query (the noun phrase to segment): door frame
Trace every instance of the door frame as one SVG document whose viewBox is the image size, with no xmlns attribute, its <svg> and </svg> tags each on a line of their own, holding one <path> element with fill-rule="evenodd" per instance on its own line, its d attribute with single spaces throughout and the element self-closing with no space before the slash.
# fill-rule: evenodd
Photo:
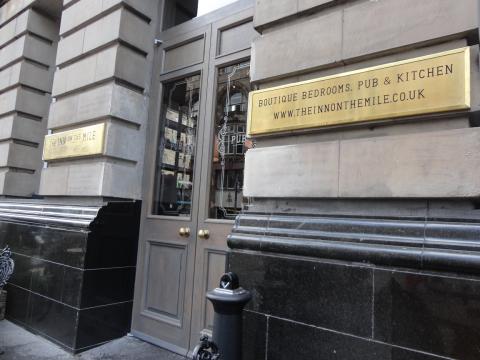
<svg viewBox="0 0 480 360">
<path fill-rule="evenodd" d="M 251 60 L 251 45 L 247 47 L 223 54 L 218 54 L 217 50 L 220 44 L 220 36 L 222 31 L 253 21 L 254 11 L 253 7 L 232 15 L 225 19 L 212 23 L 212 42 L 209 62 L 207 95 L 210 95 L 207 107 L 206 119 L 208 119 L 205 125 L 204 136 L 211 143 L 204 147 L 202 159 L 201 187 L 197 227 L 209 230 L 213 237 L 218 235 L 225 239 L 223 244 L 219 244 L 212 239 L 207 241 L 197 240 L 194 288 L 193 297 L 201 302 L 199 307 L 203 309 L 210 305 L 205 296 L 206 292 L 211 289 L 211 283 L 208 287 L 206 272 L 209 270 L 205 268 L 206 262 L 200 258 L 207 255 L 209 251 L 226 255 L 226 237 L 234 224 L 234 220 L 228 220 L 216 219 L 209 217 L 209 201 L 211 197 L 211 189 L 210 185 L 212 173 L 212 164 L 214 147 L 212 142 L 214 135 L 215 113 L 217 102 L 217 84 L 218 72 L 220 68 Z M 197 312 L 193 311 L 192 316 L 192 322 L 191 339 L 200 338 L 200 334 L 211 335 L 209 331 L 203 328 L 202 324 L 206 324 L 206 310 Z M 204 264 L 202 268 L 198 265 Z"/>
<path fill-rule="evenodd" d="M 213 145 L 209 143 L 213 132 L 213 117 L 216 98 L 215 94 L 217 70 L 221 67 L 250 58 L 250 47 L 227 54 L 217 54 L 220 31 L 224 29 L 227 24 L 235 26 L 232 17 L 238 18 L 239 24 L 253 19 L 253 0 L 239 0 L 231 5 L 201 17 L 193 19 L 185 23 L 165 31 L 160 31 L 162 21 L 159 21 L 158 37 L 163 43 L 156 48 L 154 56 L 147 128 L 147 139 L 142 183 L 143 195 L 135 287 L 135 298 L 132 315 L 132 328 L 131 333 L 135 336 L 180 354 L 187 355 L 189 349 L 182 348 L 161 339 L 156 338 L 135 329 L 136 317 L 141 315 L 141 309 L 145 296 L 144 286 L 146 279 L 146 259 L 148 243 L 145 231 L 148 222 L 165 220 L 190 221 L 197 224 L 196 231 L 199 222 L 233 227 L 233 220 L 217 220 L 208 218 L 208 200 Z M 169 216 L 152 215 L 152 200 L 154 189 L 158 138 L 164 83 L 196 74 L 201 74 L 199 121 L 197 139 L 201 139 L 201 146 L 198 141 L 194 163 L 196 179 L 194 177 L 192 208 L 190 219 L 183 218 L 173 219 Z M 164 72 L 165 51 L 202 36 L 205 40 L 203 61 Z M 190 313 L 189 348 L 193 347 L 197 340 L 193 335 L 193 307 L 192 302 L 195 297 L 195 269 L 191 269 L 193 275 L 192 293 L 190 301 Z M 192 235 L 192 244 L 196 253 L 198 240 L 195 230 Z M 194 266 L 196 266 L 196 254 L 194 254 Z M 160 19 L 164 11 L 160 9 Z M 206 301 L 203 295 L 201 301 Z"/>
<path fill-rule="evenodd" d="M 156 241 L 149 236 L 152 232 L 150 229 L 163 223 L 177 222 L 187 224 L 196 229 L 200 191 L 201 163 L 204 137 L 207 87 L 208 62 L 204 59 L 201 63 L 197 63 L 181 68 L 165 72 L 158 71 L 152 78 L 152 94 L 150 104 L 150 113 L 147 134 L 147 140 L 143 184 L 143 197 L 137 261 L 137 270 L 135 284 L 135 295 L 132 316 L 132 329 L 131 333 L 137 337 L 183 355 L 188 353 L 191 323 L 192 299 L 192 291 L 186 291 L 183 311 L 185 331 L 186 341 L 186 348 L 152 336 L 137 329 L 144 327 L 139 325 L 142 318 L 145 323 L 146 318 L 150 318 L 152 322 L 159 321 L 169 324 L 169 320 L 164 320 L 159 316 L 153 316 L 144 311 L 144 305 L 146 300 L 147 268 L 150 243 Z M 157 157 L 157 148 L 159 140 L 160 120 L 164 88 L 163 84 L 193 75 L 200 75 L 200 104 L 197 128 L 191 213 L 189 217 L 176 217 L 152 214 L 152 201 L 154 194 L 155 177 Z M 167 38 L 157 50 L 160 54 L 191 39 L 205 38 L 204 58 L 209 51 L 210 37 L 210 26 L 203 26 L 190 32 L 182 34 L 178 37 Z M 191 261 L 186 260 L 186 277 L 191 276 L 191 280 L 186 279 L 186 287 L 193 287 L 196 243 L 196 234 L 192 234 L 188 240 L 186 252 L 188 257 L 194 257 Z M 164 56 L 158 56 L 155 65 L 157 69 L 163 69 Z M 179 334 L 172 332 L 172 340 Z M 178 333 L 184 331 L 179 329 Z"/>
</svg>

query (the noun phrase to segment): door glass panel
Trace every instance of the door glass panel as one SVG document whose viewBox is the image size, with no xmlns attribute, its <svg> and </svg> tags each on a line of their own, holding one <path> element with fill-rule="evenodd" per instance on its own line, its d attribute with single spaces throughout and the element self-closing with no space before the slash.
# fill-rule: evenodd
<svg viewBox="0 0 480 360">
<path fill-rule="evenodd" d="M 158 138 L 152 212 L 156 215 L 180 216 L 189 217 L 191 213 L 194 168 L 196 144 L 197 125 L 199 109 L 200 74 L 173 82 L 164 84 Z"/>
<path fill-rule="evenodd" d="M 250 80 L 250 65 L 248 61 L 238 64 L 219 69 L 217 78 L 214 145 L 211 176 L 211 183 L 209 209 L 209 218 L 220 219 L 233 219 L 241 211 L 243 202 L 243 183 L 244 157 L 245 151 L 253 146 L 252 140 L 246 139 L 246 130 L 248 95 L 251 89 Z"/>
</svg>

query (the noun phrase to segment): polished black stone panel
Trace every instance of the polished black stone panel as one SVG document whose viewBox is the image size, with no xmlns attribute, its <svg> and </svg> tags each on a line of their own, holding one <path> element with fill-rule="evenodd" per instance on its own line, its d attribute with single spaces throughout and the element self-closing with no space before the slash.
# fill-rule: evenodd
<svg viewBox="0 0 480 360">
<path fill-rule="evenodd" d="M 29 308 L 30 292 L 26 290 L 16 286 L 12 284 L 8 284 L 6 288 L 7 292 L 7 310 L 6 308 L 7 317 L 11 320 L 21 324 L 26 325 L 28 317 Z"/>
<path fill-rule="evenodd" d="M 136 266 L 138 232 L 140 221 L 141 203 L 119 203 L 110 203 L 108 207 L 102 208 L 94 222 L 90 226 L 92 230 L 89 236 L 88 245 L 85 262 L 85 268 L 89 269 L 96 268 Z"/>
<path fill-rule="evenodd" d="M 129 267 L 127 268 L 118 268 L 108 269 L 88 270 L 84 271 L 83 282 L 83 286 L 81 306 L 82 308 L 122 302 L 133 300 L 134 285 L 135 279 L 135 267 Z"/>
<path fill-rule="evenodd" d="M 28 289 L 31 287 L 32 271 L 33 266 L 31 257 L 27 256 L 19 255 L 21 254 L 12 253 L 12 258 L 15 263 L 15 267 L 14 272 L 9 280 L 9 283 L 14 284 L 23 288 Z"/>
<path fill-rule="evenodd" d="M 93 269 L 105 267 L 115 267 L 136 266 L 136 259 L 137 249 L 132 249 L 132 243 L 138 237 L 132 236 L 122 236 L 102 235 L 94 233 L 89 236 L 87 253 L 85 263 L 85 268 L 89 269 Z M 131 226 L 135 228 L 135 224 Z"/>
<path fill-rule="evenodd" d="M 29 312 L 27 325 L 36 331 L 51 338 L 65 347 L 72 349 L 74 348 L 77 323 L 77 310 L 73 308 L 47 298 L 31 293 L 30 297 Z"/>
<path fill-rule="evenodd" d="M 244 311 L 243 314 L 242 351 L 242 360 L 250 360 L 265 359 L 266 351 L 267 325 L 267 317 L 264 315 L 255 313 L 248 311 Z"/>
<path fill-rule="evenodd" d="M 63 283 L 62 292 L 62 296 L 61 300 L 62 302 L 71 306 L 79 308 L 81 304 L 81 300 L 83 284 L 84 274 L 84 270 L 70 267 L 65 267 L 64 279 Z"/>
<path fill-rule="evenodd" d="M 381 270 L 375 270 L 375 339 L 398 345 L 434 353 L 463 360 L 480 358 L 480 350 L 478 343 L 480 336 L 480 281 L 449 276 L 437 276 L 418 273 Z"/>
<path fill-rule="evenodd" d="M 79 314 L 78 332 L 75 349 L 79 350 L 117 338 L 121 337 L 127 334 L 130 328 L 131 322 L 131 314 L 133 302 L 123 303 L 98 307 L 89 309 L 81 310 Z"/>
<path fill-rule="evenodd" d="M 65 266 L 58 264 L 38 259 L 31 259 L 31 269 L 32 277 L 30 290 L 36 293 L 58 301 L 62 300 L 64 281 Z"/>
<path fill-rule="evenodd" d="M 140 202 L 112 202 L 100 207 L 91 207 L 29 203 L 0 202 L 0 248 L 8 244 L 13 251 L 16 268 L 9 286 L 7 318 L 45 337 L 72 352 L 78 351 L 124 335 L 129 331 L 134 287 L 136 252 L 138 240 Z"/>
<path fill-rule="evenodd" d="M 15 262 L 15 270 L 9 282 L 13 284 L 36 293 L 74 307 L 80 307 L 80 298 L 83 279 L 83 270 L 31 257 L 13 253 L 12 257 Z"/>
<path fill-rule="evenodd" d="M 229 259 L 230 269 L 237 273 L 241 281 L 242 286 L 253 291 L 253 299 L 246 307 L 257 312 L 328 328 L 349 333 L 360 336 L 368 337 L 372 336 L 372 292 L 373 270 L 367 267 L 337 263 L 330 263 L 320 260 L 303 260 L 296 258 L 278 257 L 236 252 L 231 252 Z"/>
<path fill-rule="evenodd" d="M 340 211 L 333 215 L 302 213 L 290 203 L 286 205 L 288 214 L 260 211 L 247 211 L 238 216 L 228 242 L 230 250 L 228 269 L 238 273 L 242 286 L 250 290 L 254 296 L 247 309 L 267 318 L 268 349 L 266 359 L 340 359 L 397 360 L 444 359 L 467 360 L 480 359 L 480 349 L 477 345 L 480 334 L 480 223 L 477 211 L 454 217 L 442 210 L 420 216 L 342 215 Z M 246 319 L 246 327 L 255 331 L 255 320 Z"/>
<path fill-rule="evenodd" d="M 40 227 L 33 227 L 27 223 L 7 221 L 0 221 L 0 247 L 9 246 L 12 251 L 18 253 L 29 256 L 33 256 L 38 253 L 38 243 L 39 233 L 42 228 Z"/>
<path fill-rule="evenodd" d="M 372 341 L 368 339 L 364 339 L 322 329 L 276 318 L 269 318 L 268 329 L 268 360 L 290 360 L 294 359 L 309 360 L 429 360 L 437 360 L 442 358 L 432 355 L 403 349 Z"/>
<path fill-rule="evenodd" d="M 0 246 L 8 245 L 13 252 L 23 255 L 29 256 L 75 267 L 79 267 L 83 266 L 85 255 L 87 235 L 86 231 L 80 230 L 75 231 L 62 228 L 54 228 L 41 225 L 23 222 L 9 221 L 10 222 L 2 221 L 0 216 L 0 227 L 3 231 L 1 233 Z"/>
<path fill-rule="evenodd" d="M 87 233 L 85 230 L 75 231 L 68 230 L 62 231 L 52 229 L 47 234 L 43 234 L 42 243 L 39 247 L 39 258 L 63 264 L 74 267 L 82 267 L 84 263 L 87 240 Z"/>
</svg>

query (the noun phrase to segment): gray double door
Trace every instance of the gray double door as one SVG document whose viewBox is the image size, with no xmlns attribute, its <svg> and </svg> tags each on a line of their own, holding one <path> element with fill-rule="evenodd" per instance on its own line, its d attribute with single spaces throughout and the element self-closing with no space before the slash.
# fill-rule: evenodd
<svg viewBox="0 0 480 360">
<path fill-rule="evenodd" d="M 187 354 L 197 343 L 201 334 L 211 331 L 213 320 L 212 308 L 205 298 L 206 291 L 215 287 L 225 267 L 227 245 L 226 240 L 235 216 L 242 209 L 243 153 L 252 145 L 245 136 L 249 87 L 249 62 L 251 42 L 256 35 L 252 23 L 253 9 L 243 0 L 213 13 L 190 21 L 161 33 L 159 37 L 163 42 L 157 53 L 155 81 L 152 91 L 157 100 L 150 108 L 150 121 L 144 179 L 144 191 L 132 325 L 132 334 L 181 354 Z"/>
</svg>

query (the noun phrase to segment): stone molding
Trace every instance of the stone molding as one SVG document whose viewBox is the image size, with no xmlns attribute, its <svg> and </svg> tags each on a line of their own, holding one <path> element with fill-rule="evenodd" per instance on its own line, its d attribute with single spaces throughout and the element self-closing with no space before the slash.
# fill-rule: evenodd
<svg viewBox="0 0 480 360">
<path fill-rule="evenodd" d="M 26 222 L 34 224 L 48 224 L 49 226 L 76 227 L 87 229 L 96 217 L 102 206 L 83 206 L 61 205 L 34 203 L 0 202 L 0 220 Z"/>
<path fill-rule="evenodd" d="M 264 253 L 284 254 L 347 261 L 385 266 L 403 267 L 424 270 L 432 270 L 471 274 L 480 274 L 480 247 L 477 240 L 480 236 L 480 219 L 466 219 L 406 217 L 385 217 L 289 215 L 254 213 L 249 212 L 238 216 L 232 231 L 228 238 L 228 245 L 231 249 L 238 250 L 260 251 Z"/>
</svg>

